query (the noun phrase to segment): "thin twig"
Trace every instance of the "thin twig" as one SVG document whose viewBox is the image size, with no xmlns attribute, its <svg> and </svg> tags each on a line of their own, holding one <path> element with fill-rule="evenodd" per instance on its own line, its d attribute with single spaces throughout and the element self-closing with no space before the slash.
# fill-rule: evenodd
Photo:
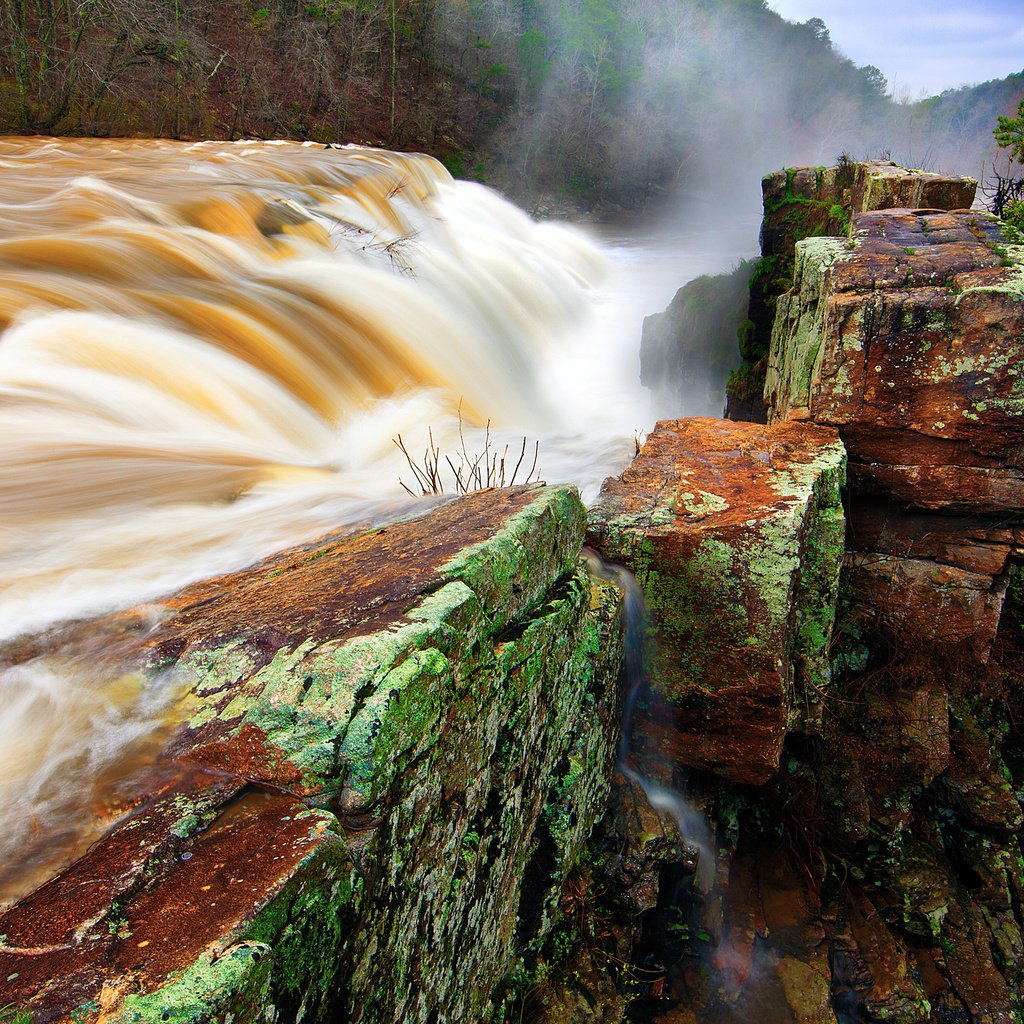
<svg viewBox="0 0 1024 1024">
<path fill-rule="evenodd" d="M 454 493 L 467 495 L 470 491 L 515 485 L 521 467 L 524 461 L 528 439 L 523 437 L 518 457 L 510 478 L 508 472 L 510 446 L 506 444 L 500 451 L 493 447 L 490 419 L 486 422 L 483 449 L 471 457 L 466 441 L 460 403 L 458 412 L 459 446 L 461 452 L 458 466 L 450 455 L 444 453 L 443 457 L 454 480 Z M 414 460 L 400 434 L 392 440 L 404 456 L 423 495 L 446 493 L 441 468 L 442 453 L 440 446 L 433 438 L 432 427 L 428 427 L 428 442 L 419 461 Z M 539 455 L 539 440 L 535 444 L 533 460 L 524 484 L 528 486 L 537 471 Z M 406 492 L 414 496 L 414 491 L 400 478 L 400 484 Z"/>
</svg>

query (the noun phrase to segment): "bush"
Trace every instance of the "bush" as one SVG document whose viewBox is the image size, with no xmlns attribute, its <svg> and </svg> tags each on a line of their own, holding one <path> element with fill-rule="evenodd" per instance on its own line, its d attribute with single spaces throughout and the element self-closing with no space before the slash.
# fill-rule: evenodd
<svg viewBox="0 0 1024 1024">
<path fill-rule="evenodd" d="M 1013 227 L 1020 231 L 1024 232 L 1024 200 L 1019 199 L 1007 202 L 1004 212 L 1003 219 Z"/>
</svg>

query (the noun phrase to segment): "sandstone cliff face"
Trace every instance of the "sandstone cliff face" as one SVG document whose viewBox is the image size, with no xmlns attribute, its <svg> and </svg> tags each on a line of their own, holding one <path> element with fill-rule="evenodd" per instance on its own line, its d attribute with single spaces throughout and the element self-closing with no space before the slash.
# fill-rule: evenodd
<svg viewBox="0 0 1024 1024">
<path fill-rule="evenodd" d="M 619 726 L 620 593 L 608 583 L 591 579 L 579 558 L 584 510 L 570 489 L 520 489 L 464 497 L 421 518 L 352 537 L 329 538 L 241 573 L 198 585 L 166 602 L 159 622 L 129 614 L 64 638 L 68 650 L 113 637 L 136 663 L 173 671 L 189 684 L 189 717 L 165 753 L 164 780 L 111 833 L 59 876 L 0 916 L 0 969 L 5 999 L 30 1009 L 36 1021 L 350 1020 L 363 1022 L 482 1021 L 494 1010 L 502 982 L 550 928 L 567 877 L 607 802 Z"/>
<path fill-rule="evenodd" d="M 795 423 L 768 427 L 705 418 L 660 422 L 635 460 L 618 480 L 607 482 L 590 516 L 590 537 L 597 548 L 631 568 L 644 590 L 657 638 L 651 673 L 653 689 L 667 704 L 668 725 L 658 737 L 662 751 L 674 765 L 711 769 L 729 780 L 762 784 L 777 770 L 784 737 L 790 727 L 813 730 L 830 682 L 828 651 L 843 548 L 844 519 L 838 492 L 844 476 L 845 453 L 835 431 Z"/>
<path fill-rule="evenodd" d="M 1024 369 L 1024 254 L 992 219 L 979 214 L 896 210 L 855 216 L 851 239 L 818 238 L 797 242 L 793 288 L 778 299 L 764 396 L 772 422 L 808 422 L 837 429 L 848 451 L 847 539 L 830 694 L 819 738 L 791 737 L 782 756 L 787 769 L 739 811 L 751 831 L 736 843 L 727 893 L 746 849 L 761 861 L 772 851 L 804 866 L 789 882 L 812 908 L 801 937 L 778 941 L 768 923 L 760 934 L 780 980 L 786 956 L 820 972 L 824 947 L 833 1007 L 861 1020 L 1014 1021 L 1021 1000 L 1020 826 L 1019 633 L 1014 616 L 1002 613 L 1024 518 L 1018 459 L 1024 436 L 1021 379 Z M 778 899 L 777 883 L 762 871 L 749 899 L 764 908 Z M 763 822 L 779 814 L 785 821 L 781 851 L 767 835 Z"/>
<path fill-rule="evenodd" d="M 661 424 L 622 480 L 608 484 L 590 523 L 595 541 L 633 564 L 650 601 L 657 645 L 652 686 L 664 698 L 648 757 L 666 753 L 694 771 L 676 771 L 674 782 L 714 826 L 703 856 L 714 859 L 713 879 L 679 903 L 662 944 L 666 969 L 649 1010 L 663 1024 L 685 1020 L 880 1021 L 984 1024 L 1018 1021 L 1022 1003 L 1024 732 L 1021 562 L 1024 515 L 1020 454 L 1024 447 L 1024 249 L 985 214 L 900 209 L 854 215 L 850 237 L 797 240 L 792 288 L 777 298 L 765 396 L 771 426 L 737 425 L 737 436 L 710 420 Z M 839 578 L 835 622 L 824 631 L 827 658 L 808 661 L 799 644 L 778 644 L 758 588 L 757 553 L 781 568 L 789 556 L 763 527 L 781 512 L 749 486 L 763 471 L 750 459 L 782 428 L 799 432 L 819 453 L 847 451 L 844 497 L 823 504 L 845 528 L 845 554 L 823 515 L 787 527 L 800 541 L 785 602 L 792 622 L 799 621 L 803 587 Z M 873 195 L 923 202 L 925 184 L 887 172 L 863 184 L 861 203 Z M 785 173 L 774 181 L 784 195 L 813 185 Z M 703 546 L 710 538 L 730 554 L 712 565 Z M 823 604 L 836 595 L 835 581 L 816 590 Z M 834 552 L 829 575 L 815 549 Z M 954 191 L 933 201 L 954 204 L 962 195 Z M 806 665 L 828 666 L 815 677 Z"/>
<path fill-rule="evenodd" d="M 744 364 L 730 382 L 728 416 L 734 419 L 763 421 L 768 414 L 761 398 L 765 377 L 765 361 L 769 350 L 777 300 L 792 286 L 797 242 L 813 237 L 848 237 L 853 218 L 861 213 L 902 207 L 947 210 L 968 209 L 974 201 L 977 183 L 974 179 L 945 176 L 903 168 L 888 162 L 845 162 L 832 167 L 791 168 L 768 175 L 762 181 L 764 215 L 761 230 L 761 256 L 751 277 L 749 311 L 751 326 L 743 349 Z"/>
<path fill-rule="evenodd" d="M 765 392 L 772 419 L 808 419 L 838 428 L 849 451 L 853 553 L 849 563 L 852 590 L 880 613 L 894 633 L 908 630 L 925 639 L 952 641 L 984 662 L 996 635 L 1005 584 L 1004 569 L 1013 544 L 1013 525 L 1024 507 L 1024 477 L 1020 463 L 1024 398 L 1020 339 L 1024 336 L 1024 250 L 1007 242 L 995 220 L 982 215 L 899 211 L 859 216 L 851 240 L 815 239 L 798 243 L 793 290 L 779 299 Z"/>
</svg>

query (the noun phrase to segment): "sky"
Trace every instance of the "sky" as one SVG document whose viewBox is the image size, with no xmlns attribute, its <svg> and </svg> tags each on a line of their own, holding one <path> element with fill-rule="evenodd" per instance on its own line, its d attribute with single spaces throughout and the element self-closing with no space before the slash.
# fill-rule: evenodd
<svg viewBox="0 0 1024 1024">
<path fill-rule="evenodd" d="M 828 26 L 834 46 L 858 65 L 873 64 L 882 71 L 897 99 L 915 99 L 965 84 L 973 84 L 1024 70 L 1024 0 L 891 0 L 769 0 L 768 6 L 790 21 L 801 22 L 819 16 Z"/>
</svg>

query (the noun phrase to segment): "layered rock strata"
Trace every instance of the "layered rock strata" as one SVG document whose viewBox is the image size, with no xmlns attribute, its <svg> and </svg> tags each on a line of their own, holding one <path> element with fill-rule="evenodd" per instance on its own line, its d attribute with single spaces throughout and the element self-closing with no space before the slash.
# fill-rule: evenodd
<svg viewBox="0 0 1024 1024">
<path fill-rule="evenodd" d="M 771 427 L 700 418 L 660 422 L 621 478 L 608 481 L 590 515 L 590 538 L 598 549 L 632 569 L 644 591 L 656 637 L 651 676 L 654 689 L 666 703 L 671 724 L 661 733 L 662 752 L 674 764 L 710 769 L 730 780 L 761 784 L 776 772 L 784 738 L 790 728 L 814 730 L 831 679 L 828 652 L 843 549 L 844 519 L 839 497 L 846 457 L 835 430 L 785 422 Z"/>
<path fill-rule="evenodd" d="M 904 168 L 889 162 L 847 162 L 830 167 L 792 168 L 771 173 L 762 180 L 763 212 L 760 241 L 761 255 L 750 280 L 749 325 L 740 343 L 744 362 L 729 383 L 729 418 L 764 420 L 767 413 L 761 397 L 765 379 L 765 360 L 769 349 L 776 302 L 792 286 L 796 242 L 813 237 L 849 237 L 853 218 L 861 213 L 897 208 L 924 208 L 934 210 L 967 210 L 974 200 L 978 182 L 970 178 L 946 176 Z"/>
<path fill-rule="evenodd" d="M 943 657 L 953 643 L 980 661 L 986 661 L 998 627 L 1007 560 L 1014 547 L 1014 528 L 1024 522 L 1024 419 L 1024 248 L 1009 243 L 996 220 L 980 214 L 895 211 L 858 216 L 852 240 L 812 239 L 798 243 L 793 290 L 779 298 L 765 392 L 772 421 L 807 419 L 839 429 L 850 455 L 851 527 L 850 588 L 856 600 L 882 616 L 881 626 L 895 635 L 911 633 L 927 641 L 942 641 Z"/>
<path fill-rule="evenodd" d="M 654 701 L 652 731 L 664 749 L 698 771 L 676 772 L 674 781 L 692 814 L 702 810 L 712 826 L 701 857 L 713 859 L 710 883 L 661 898 L 647 946 L 665 967 L 644 1004 L 658 1024 L 697 1020 L 884 1021 L 902 1024 L 1013 1024 L 1022 1012 L 1024 865 L 1020 838 L 1024 820 L 1024 620 L 1021 579 L 1024 334 L 1024 251 L 998 223 L 982 214 L 895 210 L 854 216 L 852 237 L 797 241 L 793 289 L 777 300 L 767 392 L 772 426 L 735 425 L 745 431 L 801 430 L 841 439 L 849 454 L 845 553 L 820 716 L 781 715 L 778 684 L 755 690 L 763 599 L 744 591 L 748 621 L 728 611 L 752 562 L 729 555 L 730 572 L 712 571 L 694 533 L 722 527 L 729 476 L 741 477 L 749 455 L 740 441 L 691 440 L 685 424 L 661 424 L 634 467 L 607 488 L 590 530 L 597 543 L 631 560 L 649 596 L 657 644 L 652 685 L 660 693 L 672 679 L 682 737 L 673 743 Z M 762 511 L 746 510 L 736 531 L 750 543 L 763 543 Z M 746 659 L 732 657 L 720 637 L 735 622 L 749 649 Z M 790 652 L 795 695 L 801 676 L 796 646 Z M 800 582 L 790 592 L 790 615 L 798 617 Z M 721 687 L 701 686 L 718 667 Z M 703 660 L 703 632 L 716 656 Z M 700 630 L 686 626 L 686 615 L 702 618 Z M 903 195 L 888 179 L 889 196 Z"/>
<path fill-rule="evenodd" d="M 585 514 L 572 489 L 519 488 L 457 499 L 420 518 L 355 536 L 330 537 L 237 574 L 197 585 L 144 614 L 120 616 L 64 636 L 69 653 L 116 639 L 123 659 L 188 683 L 187 718 L 164 753 L 153 792 L 77 862 L 0 916 L 0 967 L 5 1001 L 27 1009 L 36 1021 L 110 1022 L 345 1019 L 354 1022 L 481 1021 L 492 1011 L 502 981 L 551 926 L 567 876 L 607 801 L 619 721 L 620 592 L 608 583 L 591 579 L 579 557 Z"/>
<path fill-rule="evenodd" d="M 745 1019 L 767 1000 L 785 1020 L 1010 1023 L 1020 1015 L 1024 876 L 1021 848 L 1024 737 L 1020 730 L 1022 652 L 1017 579 L 1024 502 L 1019 488 L 1024 360 L 1024 254 L 992 219 L 978 214 L 899 210 L 856 216 L 852 238 L 798 241 L 793 288 L 777 302 L 766 397 L 774 424 L 809 425 L 837 430 L 848 450 L 847 545 L 833 654 L 833 677 L 818 735 L 789 734 L 777 772 L 761 789 L 745 791 L 713 779 L 690 778 L 691 797 L 715 822 L 716 883 L 707 897 L 691 904 L 688 934 L 702 937 L 670 952 L 700 957 L 705 970 L 670 976 L 675 1002 L 730 1019 Z"/>
</svg>

